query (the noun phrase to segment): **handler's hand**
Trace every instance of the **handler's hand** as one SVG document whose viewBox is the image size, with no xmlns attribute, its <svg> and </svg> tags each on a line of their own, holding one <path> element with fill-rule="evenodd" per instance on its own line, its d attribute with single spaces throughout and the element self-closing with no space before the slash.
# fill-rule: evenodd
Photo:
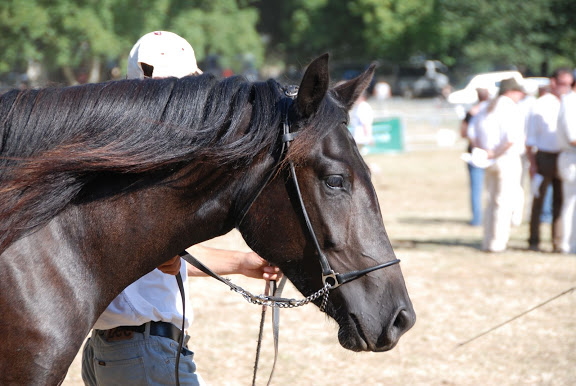
<svg viewBox="0 0 576 386">
<path fill-rule="evenodd" d="M 240 273 L 248 277 L 257 278 L 261 278 L 265 280 L 278 280 L 282 277 L 282 273 L 278 267 L 270 265 L 267 261 L 263 259 L 257 254 L 253 252 L 246 252 L 240 262 L 240 267 L 239 265 Z"/>
<path fill-rule="evenodd" d="M 181 259 L 178 255 L 173 258 L 169 260 L 156 268 L 160 269 L 159 270 L 166 274 L 175 275 L 180 271 L 181 265 Z"/>
</svg>

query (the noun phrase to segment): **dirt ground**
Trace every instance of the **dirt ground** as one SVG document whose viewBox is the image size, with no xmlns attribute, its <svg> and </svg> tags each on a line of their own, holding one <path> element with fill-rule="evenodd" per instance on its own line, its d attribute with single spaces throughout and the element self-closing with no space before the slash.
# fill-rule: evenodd
<svg viewBox="0 0 576 386">
<path fill-rule="evenodd" d="M 526 251 L 528 224 L 513 228 L 508 252 L 490 255 L 479 250 L 483 229 L 467 225 L 469 215 L 466 168 L 459 157 L 465 144 L 460 140 L 438 147 L 435 134 L 455 131 L 455 120 L 443 109 L 433 120 L 416 117 L 407 118 L 408 151 L 397 154 L 374 155 L 365 157 L 371 167 L 387 230 L 401 264 L 407 287 L 417 315 L 416 324 L 392 351 L 384 353 L 352 353 L 338 345 L 336 325 L 314 306 L 283 310 L 281 317 L 280 352 L 272 385 L 576 385 L 576 291 L 570 292 L 464 345 L 460 344 L 576 286 L 576 256 Z M 261 308 L 249 304 L 216 280 L 200 278 L 188 281 L 195 315 L 191 342 L 199 372 L 210 385 L 249 385 L 251 380 Z M 268 323 L 264 340 L 258 384 L 264 385 L 273 359 L 272 332 Z M 216 247 L 242 249 L 247 248 L 238 233 L 234 232 L 207 243 Z M 80 360 L 77 356 L 63 385 L 81 385 Z M 233 276 L 232 280 L 257 294 L 263 291 L 260 281 Z M 549 225 L 545 224 L 543 248 L 550 249 Z M 286 296 L 300 298 L 300 294 L 290 287 L 284 292 Z M 430 104 L 423 107 L 433 110 L 437 108 Z"/>
</svg>

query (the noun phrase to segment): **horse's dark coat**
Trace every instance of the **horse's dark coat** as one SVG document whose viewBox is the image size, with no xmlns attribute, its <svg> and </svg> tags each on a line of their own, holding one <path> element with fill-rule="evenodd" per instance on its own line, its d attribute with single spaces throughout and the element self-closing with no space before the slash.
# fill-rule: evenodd
<svg viewBox="0 0 576 386">
<path fill-rule="evenodd" d="M 274 163 L 279 148 L 282 90 L 275 81 L 251 83 L 237 77 L 219 81 L 208 75 L 180 79 L 130 80 L 66 88 L 8 92 L 0 98 L 0 326 L 4 338 L 0 348 L 0 384 L 54 384 L 62 380 L 82 341 L 99 315 L 123 288 L 190 245 L 224 234 L 235 226 L 238 216 Z M 347 111 L 372 78 L 373 69 L 328 92 L 327 54 L 312 62 L 303 78 L 298 96 L 288 112 L 293 129 L 300 132 L 288 156 L 296 161 L 303 195 L 320 242 L 335 270 L 354 271 L 395 258 L 385 231 L 369 173 L 346 128 Z M 326 312 L 340 324 L 340 344 L 352 350 L 384 351 L 392 348 L 414 321 L 414 313 L 398 266 L 372 273 L 332 291 Z M 263 191 L 239 227 L 247 243 L 264 258 L 277 264 L 306 296 L 320 288 L 320 268 L 296 205 L 290 184 L 285 184 L 286 170 L 282 169 Z M 336 175 L 342 186 L 330 186 Z"/>
</svg>

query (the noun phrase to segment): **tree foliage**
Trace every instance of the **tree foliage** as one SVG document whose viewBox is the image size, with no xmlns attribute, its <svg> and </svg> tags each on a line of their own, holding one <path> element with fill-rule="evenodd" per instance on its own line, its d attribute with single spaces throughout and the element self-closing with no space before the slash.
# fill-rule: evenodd
<svg viewBox="0 0 576 386">
<path fill-rule="evenodd" d="M 576 61 L 576 2 L 572 0 L 300 0 L 281 1 L 261 0 L 157 0 L 153 2 L 133 0 L 0 0 L 0 48 L 4 54 L 0 57 L 0 74 L 38 69 L 51 79 L 65 79 L 71 84 L 83 72 L 89 81 L 109 78 L 108 70 L 115 65 L 124 71 L 127 54 L 134 42 L 145 33 L 155 30 L 170 30 L 186 38 L 193 46 L 200 62 L 209 56 L 218 56 L 222 66 L 241 72 L 247 58 L 258 68 L 264 61 L 291 64 L 301 67 L 313 57 L 327 51 L 340 61 L 368 62 L 375 60 L 392 63 L 404 62 L 414 57 L 424 57 L 441 60 L 453 69 L 464 68 L 469 72 L 515 66 L 528 73 L 541 74 L 558 65 L 573 65 Z"/>
<path fill-rule="evenodd" d="M 350 58 L 366 59 L 387 57 L 396 60 L 408 59 L 411 53 L 417 53 L 428 47 L 427 29 L 431 28 L 428 18 L 433 6 L 432 2 L 423 3 L 419 0 L 356 0 L 352 1 L 338 0 L 295 0 L 274 6 L 265 0 L 258 3 L 262 14 L 261 27 L 271 38 L 271 44 L 275 49 L 286 52 L 288 60 L 293 57 L 298 58 L 311 56 L 326 51 L 331 51 L 334 55 Z"/>
<path fill-rule="evenodd" d="M 443 22 L 441 40 L 449 44 L 444 53 L 449 61 L 463 64 L 485 70 L 495 66 L 507 66 L 512 65 L 534 72 L 540 72 L 550 61 L 563 60 L 558 56 L 570 56 L 570 52 L 558 48 L 558 38 L 574 29 L 567 24 L 550 27 L 561 16 L 554 11 L 553 4 L 563 3 L 567 5 L 570 2 L 563 0 L 529 0 L 509 0 L 505 2 L 494 0 L 472 0 L 465 2 L 454 0 L 442 0 L 441 5 Z"/>
<path fill-rule="evenodd" d="M 367 61 L 377 59 L 398 63 L 416 56 L 438 59 L 450 66 L 465 67 L 472 71 L 514 66 L 527 71 L 540 72 L 546 67 L 563 64 L 573 64 L 576 60 L 576 26 L 573 22 L 576 12 L 576 2 L 572 0 L 445 0 L 297 0 L 281 2 L 276 7 L 264 0 L 256 3 L 262 14 L 260 28 L 270 36 L 270 46 L 275 53 L 284 52 L 286 61 L 297 62 L 325 51 L 332 51 L 335 56 Z"/>
<path fill-rule="evenodd" d="M 131 47 L 141 35 L 154 30 L 168 30 L 183 36 L 193 45 L 198 61 L 202 60 L 208 53 L 220 56 L 223 65 L 239 70 L 242 55 L 249 52 L 254 63 L 259 66 L 263 60 L 263 45 L 256 29 L 258 12 L 254 7 L 242 6 L 237 0 L 157 0 L 153 2 L 134 0 L 4 0 L 0 2 L 0 27 L 2 34 L 0 48 L 4 54 L 0 58 L 0 72 L 23 71 L 33 63 L 39 63 L 41 68 L 54 79 L 61 73 L 65 75 L 69 83 L 73 83 L 82 72 L 92 75 L 88 80 L 98 81 L 101 74 L 105 75 L 107 64 L 119 64 L 124 70 L 127 55 Z"/>
</svg>

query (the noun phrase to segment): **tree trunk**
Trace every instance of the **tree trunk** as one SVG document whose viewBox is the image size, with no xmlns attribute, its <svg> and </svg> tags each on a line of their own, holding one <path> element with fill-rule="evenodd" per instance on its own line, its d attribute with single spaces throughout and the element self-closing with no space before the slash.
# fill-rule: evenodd
<svg viewBox="0 0 576 386">
<path fill-rule="evenodd" d="M 43 87 L 47 80 L 46 67 L 40 62 L 30 59 L 27 64 L 27 69 L 26 73 L 28 81 L 28 86 L 33 88 Z"/>
<path fill-rule="evenodd" d="M 96 83 L 101 81 L 101 59 L 98 57 L 93 57 L 91 60 L 91 65 L 88 80 L 89 83 Z"/>
<path fill-rule="evenodd" d="M 78 84 L 75 74 L 71 66 L 67 65 L 62 67 L 62 72 L 67 81 L 68 85 L 74 85 Z"/>
</svg>

